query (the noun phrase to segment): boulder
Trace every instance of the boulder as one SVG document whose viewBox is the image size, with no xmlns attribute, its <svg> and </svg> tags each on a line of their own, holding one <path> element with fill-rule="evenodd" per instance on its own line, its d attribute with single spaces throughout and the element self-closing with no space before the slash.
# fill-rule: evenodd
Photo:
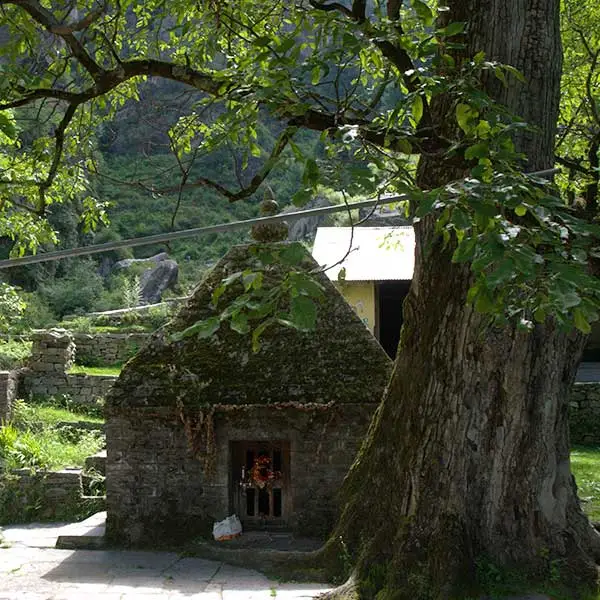
<svg viewBox="0 0 600 600">
<path fill-rule="evenodd" d="M 314 240 L 316 233 L 318 227 L 330 224 L 331 215 L 312 215 L 296 220 L 290 223 L 288 227 L 288 239 L 291 241 L 304 241 L 311 242 Z M 333 204 L 324 197 L 320 196 L 312 200 L 300 209 L 296 206 L 288 207 L 282 211 L 283 214 L 300 210 L 305 210 L 330 206 Z"/>
<path fill-rule="evenodd" d="M 143 272 L 140 278 L 141 294 L 142 303 L 149 304 L 154 304 L 162 301 L 162 293 L 167 289 L 175 285 L 178 279 L 178 263 L 173 260 L 167 259 L 161 261 L 154 267 Z"/>
<path fill-rule="evenodd" d="M 140 264 L 149 263 L 153 263 L 157 264 L 163 261 L 168 260 L 168 255 L 166 252 L 162 252 L 148 258 L 138 259 L 125 259 L 118 261 L 112 265 L 111 271 L 114 273 L 123 269 L 126 269 L 136 264 Z"/>
<path fill-rule="evenodd" d="M 361 226 L 368 227 L 397 226 L 412 226 L 412 219 L 406 216 L 405 212 L 403 207 L 392 207 L 389 205 L 383 205 L 375 208 L 367 207 L 359 209 L 359 216 L 360 220 L 368 218 Z"/>
</svg>

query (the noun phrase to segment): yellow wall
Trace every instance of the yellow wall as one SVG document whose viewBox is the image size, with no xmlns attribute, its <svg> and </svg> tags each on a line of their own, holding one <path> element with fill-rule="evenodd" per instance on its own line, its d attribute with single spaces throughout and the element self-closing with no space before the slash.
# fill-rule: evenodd
<svg viewBox="0 0 600 600">
<path fill-rule="evenodd" d="M 375 333 L 375 287 L 374 282 L 370 281 L 362 282 L 347 282 L 335 284 L 340 292 L 355 311 L 359 317 L 372 333 Z"/>
</svg>

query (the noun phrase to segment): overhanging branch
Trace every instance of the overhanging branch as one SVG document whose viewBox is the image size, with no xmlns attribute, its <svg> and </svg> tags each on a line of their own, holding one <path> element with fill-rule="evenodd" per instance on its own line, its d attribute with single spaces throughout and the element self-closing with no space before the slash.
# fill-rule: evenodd
<svg viewBox="0 0 600 600">
<path fill-rule="evenodd" d="M 255 193 L 267 177 L 275 165 L 284 150 L 297 131 L 298 127 L 294 125 L 288 125 L 278 138 L 268 158 L 259 173 L 254 176 L 248 186 L 244 187 L 237 192 L 233 192 L 217 182 L 204 177 L 199 178 L 192 182 L 185 183 L 184 187 L 208 187 L 215 190 L 232 202 L 248 198 Z M 168 193 L 180 190 L 183 186 L 179 185 L 174 187 L 159 189 L 152 189 L 156 193 Z"/>
<path fill-rule="evenodd" d="M 50 32 L 62 38 L 76 59 L 88 72 L 94 80 L 98 79 L 104 71 L 94 60 L 75 36 L 72 31 L 63 31 L 64 27 L 49 10 L 45 8 L 36 0 L 0 0 L 0 6 L 5 5 L 13 5 L 21 7 L 33 20 Z"/>
</svg>

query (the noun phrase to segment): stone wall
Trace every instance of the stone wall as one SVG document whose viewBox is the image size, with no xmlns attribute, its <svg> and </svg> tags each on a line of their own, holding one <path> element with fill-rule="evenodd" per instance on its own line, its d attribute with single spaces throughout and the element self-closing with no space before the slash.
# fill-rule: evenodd
<svg viewBox="0 0 600 600">
<path fill-rule="evenodd" d="M 9 523 L 36 520 L 48 521 L 75 520 L 85 517 L 104 508 L 104 499 L 100 497 L 85 497 L 82 493 L 82 474 L 80 469 L 68 469 L 52 472 L 31 472 L 27 469 L 21 469 L 4 476 L 0 480 L 0 525 Z"/>
<path fill-rule="evenodd" d="M 105 397 L 114 384 L 117 376 L 92 376 L 84 374 L 70 374 L 64 373 L 73 365 L 76 349 L 72 334 L 64 330 L 53 330 L 42 332 L 36 332 L 32 337 L 32 355 L 27 369 L 21 370 L 18 394 L 23 397 L 33 396 L 44 397 L 52 396 L 56 397 L 69 396 L 73 402 L 83 404 L 94 404 L 100 399 Z"/>
<path fill-rule="evenodd" d="M 600 383 L 576 383 L 572 389 L 569 400 L 569 412 L 570 436 L 572 444 L 595 445 L 600 445 Z"/>
<path fill-rule="evenodd" d="M 117 376 L 101 376 L 81 374 L 50 373 L 42 377 L 35 371 L 27 369 L 22 371 L 19 395 L 23 397 L 52 397 L 69 396 L 74 403 L 89 405 L 97 403 L 99 399 L 104 399 L 116 380 Z"/>
<path fill-rule="evenodd" d="M 105 366 L 123 363 L 130 359 L 147 341 L 151 334 L 144 333 L 112 334 L 96 334 L 72 333 L 76 349 L 75 359 L 78 364 L 90 366 Z"/>
<path fill-rule="evenodd" d="M 0 371 L 0 422 L 10 419 L 12 403 L 16 399 L 18 390 L 18 373 L 15 371 Z"/>
<path fill-rule="evenodd" d="M 31 357 L 28 362 L 28 367 L 33 373 L 52 376 L 54 374 L 61 374 L 71 368 L 74 362 L 75 354 L 75 346 L 72 335 L 68 331 L 57 329 L 55 330 L 34 332 L 31 337 L 32 343 Z"/>
<path fill-rule="evenodd" d="M 106 427 L 109 443 L 107 447 L 107 532 L 112 541 L 127 544 L 143 544 L 189 537 L 194 534 L 210 534 L 212 523 L 233 513 L 234 486 L 229 469 L 231 443 L 237 441 L 287 441 L 290 448 L 290 486 L 283 492 L 291 496 L 291 515 L 287 527 L 308 536 L 325 536 L 333 524 L 337 506 L 337 493 L 366 432 L 376 404 L 345 404 L 323 407 L 283 408 L 260 406 L 215 413 L 216 471 L 211 478 L 205 475 L 201 461 L 192 457 L 182 423 L 173 410 L 135 409 L 108 415 Z"/>
</svg>

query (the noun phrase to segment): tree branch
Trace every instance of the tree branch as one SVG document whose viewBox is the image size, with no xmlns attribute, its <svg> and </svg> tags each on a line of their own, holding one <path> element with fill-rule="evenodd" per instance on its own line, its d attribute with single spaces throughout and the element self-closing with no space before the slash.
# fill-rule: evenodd
<svg viewBox="0 0 600 600">
<path fill-rule="evenodd" d="M 353 0 L 352 7 L 352 15 L 353 19 L 360 23 L 364 22 L 366 19 L 366 0 Z"/>
<path fill-rule="evenodd" d="M 341 4 L 337 2 L 334 2 L 326 4 L 317 0 L 310 0 L 310 5 L 314 8 L 323 11 L 328 12 L 332 12 L 336 11 L 339 12 L 345 16 L 353 19 L 354 17 L 352 10 Z"/>
<path fill-rule="evenodd" d="M 40 204 L 39 211 L 43 216 L 45 209 L 45 195 L 47 191 L 51 186 L 57 174 L 63 152 L 64 146 L 65 133 L 77 110 L 79 104 L 70 104 L 67 109 L 60 123 L 55 132 L 55 147 L 53 159 L 46 179 L 39 185 L 40 197 Z"/>
<path fill-rule="evenodd" d="M 41 88 L 33 90 L 25 94 L 22 98 L 6 103 L 0 105 L 0 111 L 16 108 L 30 104 L 40 99 L 52 99 L 61 100 L 69 102 L 78 102 L 83 95 L 58 89 Z"/>
<path fill-rule="evenodd" d="M 555 156 L 555 161 L 560 164 L 568 168 L 580 173 L 584 175 L 589 175 L 589 170 L 584 167 L 578 161 L 565 157 L 558 156 Z"/>
<path fill-rule="evenodd" d="M 103 7 L 91 12 L 81 20 L 70 25 L 63 25 L 63 24 L 52 26 L 49 30 L 53 33 L 61 36 L 71 34 L 77 31 L 81 31 L 87 28 L 101 17 L 104 12 L 106 6 L 101 6 Z"/>
<path fill-rule="evenodd" d="M 418 93 L 420 83 L 417 70 L 408 52 L 403 48 L 386 39 L 382 39 L 374 34 L 364 16 L 364 0 L 354 0 L 352 11 L 337 2 L 326 4 L 317 0 L 310 0 L 310 5 L 315 9 L 329 12 L 337 10 L 345 16 L 363 25 L 363 31 L 373 45 L 378 48 L 381 52 L 398 70 L 405 86 L 410 93 Z M 388 4 L 388 16 L 393 17 L 398 34 L 402 35 L 402 28 L 399 20 L 400 14 L 401 0 L 394 0 Z M 427 99 L 425 94 L 420 94 L 423 101 L 423 115 L 420 125 L 428 128 L 431 124 L 431 118 Z"/>
<path fill-rule="evenodd" d="M 63 26 L 54 16 L 50 11 L 45 8 L 36 0 L 0 0 L 0 6 L 10 4 L 21 7 L 24 11 L 28 13 L 33 20 L 50 32 L 62 38 L 69 48 L 74 56 L 88 72 L 95 81 L 104 73 L 104 69 L 101 68 L 87 52 L 84 47 L 72 32 L 59 32 Z"/>
<path fill-rule="evenodd" d="M 185 184 L 185 187 L 208 187 L 215 190 L 232 202 L 248 198 L 255 193 L 267 177 L 277 162 L 288 143 L 293 137 L 299 127 L 289 124 L 279 137 L 274 146 L 269 157 L 258 174 L 253 177 L 249 185 L 236 192 L 231 191 L 219 183 L 204 177 L 199 178 L 192 182 Z M 181 184 L 174 187 L 152 190 L 156 193 L 167 193 L 182 190 Z"/>
</svg>

